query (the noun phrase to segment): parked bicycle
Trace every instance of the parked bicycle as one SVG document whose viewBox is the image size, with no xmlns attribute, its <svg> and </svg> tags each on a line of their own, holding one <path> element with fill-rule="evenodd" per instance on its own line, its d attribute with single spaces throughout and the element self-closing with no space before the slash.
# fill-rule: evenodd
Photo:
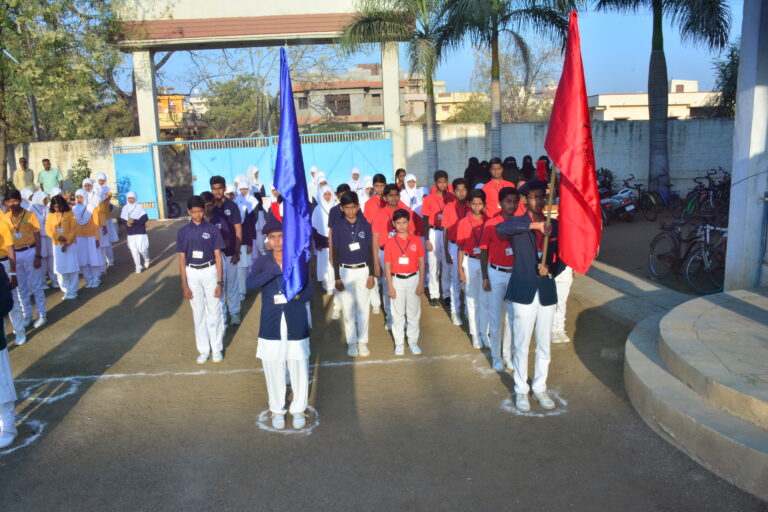
<svg viewBox="0 0 768 512">
<path fill-rule="evenodd" d="M 638 191 L 635 203 L 642 214 L 647 220 L 652 222 L 655 221 L 659 212 L 656 206 L 656 200 L 652 193 L 648 192 L 642 183 L 632 183 L 635 179 L 634 174 L 630 174 L 629 178 L 623 181 L 624 187 Z"/>
</svg>

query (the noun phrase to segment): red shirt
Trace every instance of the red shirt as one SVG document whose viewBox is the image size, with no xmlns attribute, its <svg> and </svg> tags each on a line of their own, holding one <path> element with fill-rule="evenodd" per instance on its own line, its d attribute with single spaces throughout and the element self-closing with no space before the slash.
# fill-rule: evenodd
<svg viewBox="0 0 768 512">
<path fill-rule="evenodd" d="M 376 214 L 380 210 L 386 206 L 386 204 L 383 198 L 378 196 L 379 195 L 374 195 L 366 201 L 363 209 L 365 218 L 371 224 L 372 224 Z"/>
<path fill-rule="evenodd" d="M 447 185 L 447 189 L 446 191 L 452 195 L 453 191 L 453 188 L 451 183 L 448 183 Z M 437 191 L 437 186 L 433 184 L 430 190 L 430 193 L 436 193 Z"/>
<path fill-rule="evenodd" d="M 435 192 L 430 194 L 424 198 L 421 210 L 422 216 L 428 216 L 430 221 L 431 226 L 439 228 L 443 227 L 443 223 L 442 220 L 446 206 L 452 202 L 453 202 L 453 197 L 447 190 L 444 197 L 442 197 Z"/>
<path fill-rule="evenodd" d="M 498 214 L 486 221 L 483 234 L 480 245 L 481 249 L 488 250 L 488 261 L 495 265 L 508 268 L 514 266 L 514 258 L 511 246 L 508 240 L 499 237 L 495 229 L 496 225 L 504 221 L 502 214 Z"/>
<path fill-rule="evenodd" d="M 385 263 L 391 263 L 391 270 L 392 274 L 410 274 L 419 270 L 419 258 L 424 258 L 424 248 L 422 240 L 418 237 L 409 233 L 407 239 L 404 240 L 397 235 L 388 239 L 384 248 L 384 259 Z M 402 263 L 400 258 L 407 258 L 407 263 Z"/>
<path fill-rule="evenodd" d="M 508 187 L 515 188 L 514 184 L 503 179 L 498 183 L 492 180 L 485 184 L 482 189 L 486 195 L 486 214 L 491 217 L 497 214 L 501 208 L 499 198 L 499 191 L 503 188 Z"/>
<path fill-rule="evenodd" d="M 458 222 L 466 216 L 470 211 L 469 203 L 465 201 L 463 205 L 454 200 L 446 205 L 446 207 L 443 213 L 442 226 L 446 228 L 447 237 L 451 241 L 456 242 L 456 239 Z"/>
<path fill-rule="evenodd" d="M 395 211 L 399 209 L 404 209 L 409 212 L 410 216 L 409 229 L 409 233 L 419 236 L 423 236 L 423 226 L 421 218 L 411 210 L 401 201 L 396 209 L 390 209 L 387 205 L 377 212 L 372 223 L 372 232 L 379 235 L 379 245 L 382 249 L 385 246 L 386 240 L 395 235 L 395 230 L 392 221 L 392 217 Z"/>
<path fill-rule="evenodd" d="M 488 218 L 485 214 L 481 219 L 475 219 L 472 214 L 468 214 L 458 222 L 457 231 L 457 243 L 464 251 L 468 256 L 476 257 L 480 257 L 481 241 L 484 235 L 484 225 Z"/>
</svg>

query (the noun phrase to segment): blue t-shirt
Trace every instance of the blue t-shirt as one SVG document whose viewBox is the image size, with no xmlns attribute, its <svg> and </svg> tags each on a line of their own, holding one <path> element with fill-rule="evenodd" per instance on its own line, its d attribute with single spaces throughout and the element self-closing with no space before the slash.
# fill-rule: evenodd
<svg viewBox="0 0 768 512">
<path fill-rule="evenodd" d="M 333 246 L 339 249 L 339 263 L 351 265 L 365 263 L 371 258 L 372 228 L 364 216 L 358 215 L 354 223 L 350 223 L 345 217 L 339 220 L 334 224 L 332 242 Z"/>
<path fill-rule="evenodd" d="M 214 206 L 214 212 L 222 216 L 226 219 L 229 224 L 233 225 L 238 224 L 242 224 L 242 219 L 240 214 L 240 210 L 238 206 L 234 201 L 227 199 L 226 198 L 220 206 Z"/>
<path fill-rule="evenodd" d="M 177 244 L 176 252 L 180 252 L 185 254 L 187 264 L 200 265 L 215 259 L 215 250 L 224 250 L 224 241 L 218 228 L 204 219 L 198 226 L 191 222 L 180 229 L 177 235 Z"/>
</svg>

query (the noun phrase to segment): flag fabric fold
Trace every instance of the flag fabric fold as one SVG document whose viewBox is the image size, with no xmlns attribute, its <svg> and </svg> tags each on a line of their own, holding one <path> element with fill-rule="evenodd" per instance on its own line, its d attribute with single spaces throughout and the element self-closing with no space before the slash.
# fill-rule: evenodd
<svg viewBox="0 0 768 512">
<path fill-rule="evenodd" d="M 564 262 L 579 273 L 585 273 L 595 258 L 600 242 L 602 223 L 596 177 L 592 134 L 581 54 L 577 12 L 571 11 L 564 63 L 561 79 L 558 85 L 544 146 L 550 159 L 560 169 L 559 210 L 559 255 Z"/>
<path fill-rule="evenodd" d="M 308 264 L 311 257 L 310 244 L 312 231 L 311 224 L 311 210 L 307 192 L 307 187 L 299 134 L 292 91 L 289 69 L 285 49 L 280 48 L 280 123 L 277 155 L 274 180 L 274 186 L 283 198 L 283 293 L 289 300 L 301 291 L 308 282 Z"/>
</svg>

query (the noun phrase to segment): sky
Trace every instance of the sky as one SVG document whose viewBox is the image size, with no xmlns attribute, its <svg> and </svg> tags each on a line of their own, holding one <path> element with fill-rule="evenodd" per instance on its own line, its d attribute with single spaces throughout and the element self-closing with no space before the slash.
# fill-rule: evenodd
<svg viewBox="0 0 768 512">
<path fill-rule="evenodd" d="M 587 89 L 589 95 L 597 94 L 645 92 L 647 88 L 647 76 L 651 45 L 652 17 L 648 11 L 635 14 L 600 13 L 590 11 L 579 14 L 579 24 Z M 699 80 L 699 90 L 712 90 L 714 81 L 712 60 L 722 56 L 701 45 L 682 44 L 677 29 L 669 23 L 664 24 L 664 39 L 669 79 Z M 473 50 L 467 43 L 462 49 L 449 55 L 444 63 L 438 67 L 435 79 L 445 81 L 448 92 L 470 91 L 474 65 Z M 177 92 L 187 92 L 187 86 L 179 77 L 183 77 L 190 62 L 183 53 L 174 54 L 163 69 L 166 78 L 164 84 L 175 88 Z M 743 0 L 731 0 L 732 14 L 731 41 L 740 37 L 743 8 Z M 367 55 L 361 54 L 350 59 L 350 68 L 358 63 L 377 62 L 378 54 Z M 408 68 L 403 44 L 400 53 L 400 68 Z"/>
</svg>

